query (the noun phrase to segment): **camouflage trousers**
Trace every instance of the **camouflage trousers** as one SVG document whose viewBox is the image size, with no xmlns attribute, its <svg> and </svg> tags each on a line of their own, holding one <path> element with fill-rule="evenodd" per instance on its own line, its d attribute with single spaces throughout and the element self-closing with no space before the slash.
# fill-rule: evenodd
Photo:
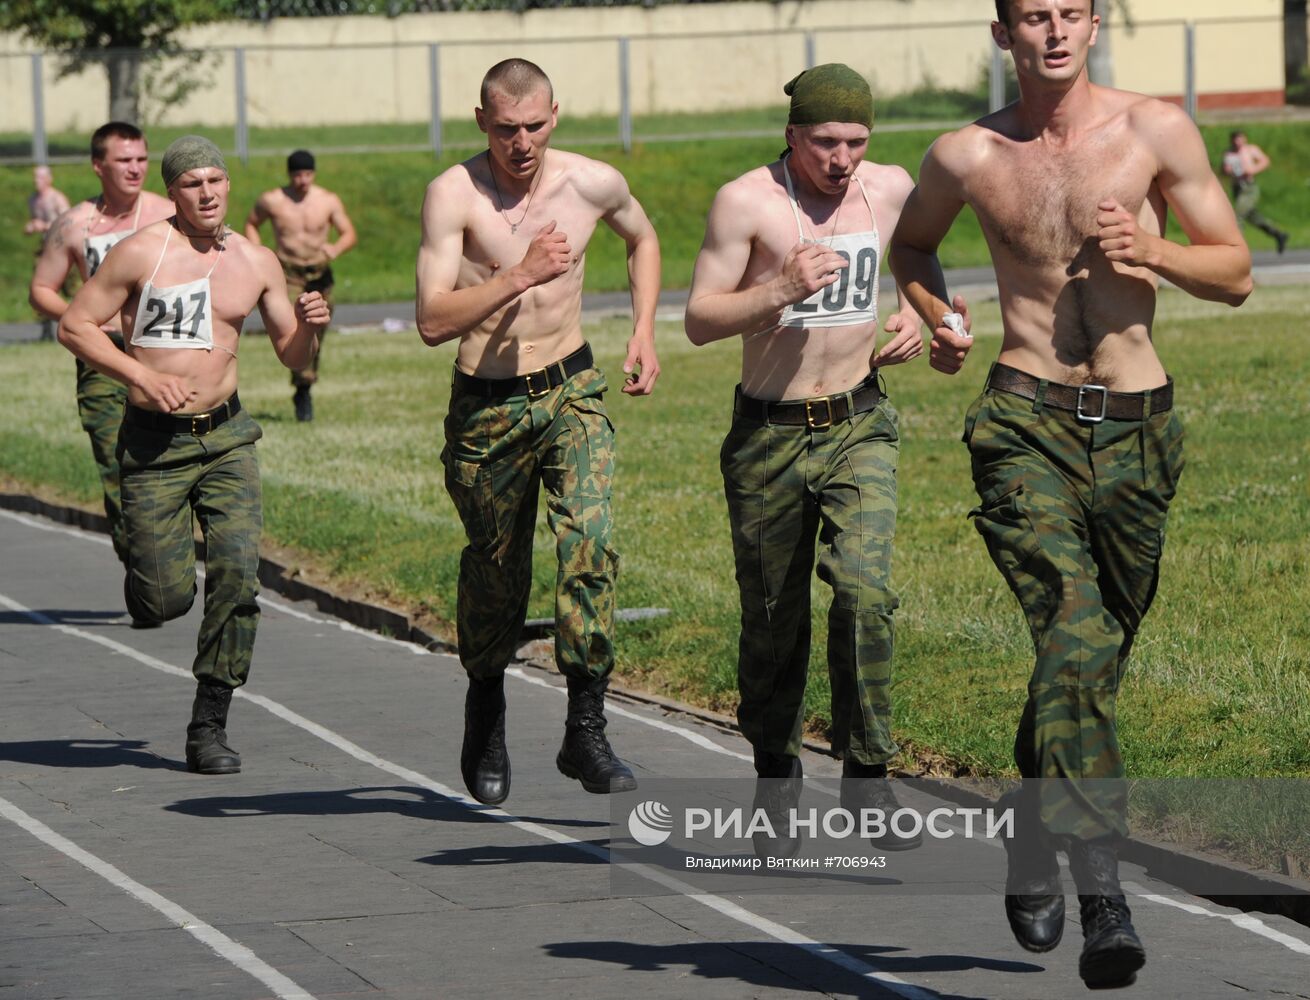
<svg viewBox="0 0 1310 1000">
<path fill-rule="evenodd" d="M 204 609 L 192 671 L 197 679 L 234 688 L 244 684 L 249 672 L 258 620 L 258 549 L 262 526 L 261 484 L 254 444 L 263 432 L 244 409 L 208 434 L 173 433 L 140 427 L 125 419 L 117 451 L 122 471 L 122 496 L 129 555 L 125 593 L 130 613 L 139 620 L 159 623 L 185 615 L 193 604 L 197 587 L 192 521 L 198 521 L 206 547 Z"/>
<path fill-rule="evenodd" d="M 893 643 L 893 612 L 899 601 L 889 585 L 897 509 L 898 416 L 885 396 L 875 408 L 822 429 L 765 423 L 737 412 L 721 450 L 720 465 L 724 480 L 741 606 L 738 670 L 740 728 L 755 749 L 774 754 L 799 754 L 811 640 L 811 580 L 818 541 L 818 577 L 832 588 L 827 640 L 834 752 L 866 764 L 884 763 L 899 751 L 890 734 L 890 689 Z"/>
<path fill-rule="evenodd" d="M 1261 195 L 1259 185 L 1254 181 L 1249 181 L 1234 185 L 1233 195 L 1235 212 L 1241 221 L 1249 224 L 1276 239 L 1287 235 L 1279 226 L 1264 216 L 1258 207 Z"/>
<path fill-rule="evenodd" d="M 329 265 L 296 265 L 282 262 L 289 295 L 293 305 L 301 293 L 317 291 L 321 294 L 331 310 L 333 303 L 334 276 Z M 291 372 L 291 384 L 297 387 L 314 385 L 317 381 L 319 362 L 327 328 L 323 328 L 318 335 L 319 346 L 308 366 Z"/>
<path fill-rule="evenodd" d="M 1168 508 L 1183 468 L 1181 424 L 1172 408 L 1144 419 L 1086 422 L 1069 413 L 1003 391 L 985 390 L 966 414 L 965 435 L 980 503 L 970 514 L 993 560 L 1021 605 L 1037 655 L 1013 749 L 1021 777 L 1063 780 L 1041 782 L 1041 819 L 1050 833 L 1084 839 L 1126 833 L 1124 771 L 1116 730 L 1116 696 L 1132 644 L 1156 592 Z"/>
<path fill-rule="evenodd" d="M 446 444 L 442 454 L 446 486 L 469 539 L 461 555 L 457 604 L 458 647 L 462 664 L 471 676 L 488 679 L 502 674 L 516 650 L 527 610 L 531 584 L 532 550 L 540 486 L 545 486 L 548 525 L 555 538 L 557 566 L 555 593 L 555 656 L 558 669 L 567 677 L 581 680 L 608 677 L 614 662 L 613 629 L 618 556 L 612 546 L 611 496 L 614 467 L 614 433 L 602 397 L 608 385 L 600 372 L 591 367 L 540 396 L 483 397 L 454 387 L 445 426 Z"/>
<path fill-rule="evenodd" d="M 127 395 L 126 386 L 86 364 L 78 358 L 76 362 L 77 376 L 76 398 L 82 427 L 89 437 L 93 455 L 102 484 L 104 507 L 115 552 L 125 564 L 127 559 L 126 537 L 121 510 L 119 465 L 115 453 Z"/>
</svg>

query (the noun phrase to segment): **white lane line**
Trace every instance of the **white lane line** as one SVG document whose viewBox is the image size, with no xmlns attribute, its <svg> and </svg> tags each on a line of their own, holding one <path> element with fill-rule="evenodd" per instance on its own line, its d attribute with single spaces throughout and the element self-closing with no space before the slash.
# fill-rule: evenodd
<svg viewBox="0 0 1310 1000">
<path fill-rule="evenodd" d="M 314 1000 L 313 996 L 289 978 L 267 964 L 249 949 L 206 923 L 184 908 L 131 878 L 116 867 L 83 849 L 4 798 L 0 796 L 0 816 L 11 821 L 50 847 L 62 853 L 143 904 L 155 910 L 222 958 L 268 987 L 279 1000 Z"/>
<path fill-rule="evenodd" d="M 1193 904 L 1183 904 L 1163 896 L 1146 892 L 1143 887 L 1137 886 L 1132 892 L 1146 900 L 1176 907 L 1197 916 L 1223 916 L 1238 927 L 1282 944 L 1297 952 L 1310 946 L 1269 927 L 1258 918 L 1245 913 L 1239 917 L 1215 913 Z M 661 720 L 634 713 L 611 703 L 606 706 L 608 712 L 678 735 L 696 745 L 720 754 L 753 763 L 753 757 L 719 745 L 698 732 Z M 364 630 L 344 622 L 320 619 L 286 605 L 260 597 L 279 609 L 310 621 L 339 625 L 345 629 L 384 642 L 401 645 L 421 655 L 429 653 L 415 644 Z M 110 544 L 107 539 L 78 530 L 44 523 L 22 515 L 0 510 L 0 514 L 42 530 L 64 533 L 76 538 Z M 506 672 L 528 683 L 560 691 L 544 679 L 533 677 L 519 668 L 510 668 Z M 836 791 L 820 783 L 810 782 L 810 786 L 829 795 L 837 795 Z M 979 838 L 978 842 L 1003 850 L 1003 843 Z M 474 800 L 464 799 L 475 807 L 482 808 Z M 128 655 L 145 656 L 128 651 Z"/>
<path fill-rule="evenodd" d="M 6 510 L 0 509 L 0 515 L 7 518 L 36 529 L 49 532 L 69 535 L 82 540 L 112 547 L 112 541 L 107 536 L 71 528 L 55 523 L 51 523 L 29 516 Z"/>
<path fill-rule="evenodd" d="M 1238 927 L 1252 932 L 1284 946 L 1290 950 L 1302 955 L 1310 956 L 1310 944 L 1270 927 L 1257 918 L 1245 913 L 1228 914 L 1213 911 L 1197 904 L 1184 902 L 1149 892 L 1143 886 L 1126 880 L 1122 885 L 1143 898 L 1159 904 L 1176 908 L 1197 916 L 1215 918 L 1227 921 Z"/>
<path fill-rule="evenodd" d="M 375 755 L 333 731 L 298 714 L 282 704 L 240 688 L 235 693 L 354 758 L 416 786 L 505 823 L 517 829 L 594 856 L 608 863 L 609 851 L 496 808 L 486 806 L 441 783 L 418 772 Z M 629 866 L 632 872 L 782 942 L 790 944 L 862 978 L 874 982 L 906 1000 L 934 1000 L 939 994 L 916 986 L 845 953 L 774 922 L 725 899 L 698 891 L 695 887 L 648 865 Z M 0 594 L 0 604 L 41 624 L 110 649 L 151 668 L 173 676 L 192 679 L 192 672 L 139 652 L 120 643 L 73 626 L 61 624 Z"/>
</svg>

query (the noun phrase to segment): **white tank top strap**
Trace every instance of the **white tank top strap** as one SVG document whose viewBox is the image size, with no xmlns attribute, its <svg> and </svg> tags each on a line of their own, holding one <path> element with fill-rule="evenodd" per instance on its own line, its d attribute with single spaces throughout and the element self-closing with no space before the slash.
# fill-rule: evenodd
<svg viewBox="0 0 1310 1000">
<path fill-rule="evenodd" d="M 215 258 L 205 276 L 206 278 L 210 277 L 220 261 L 225 251 L 222 248 L 220 244 L 216 241 L 215 244 Z"/>
<path fill-rule="evenodd" d="M 153 284 L 159 268 L 161 266 L 164 259 L 171 235 L 172 225 L 166 226 L 166 237 L 154 269 L 147 281 L 148 286 Z"/>
<path fill-rule="evenodd" d="M 873 232 L 880 243 L 880 236 L 875 212 L 866 190 L 857 174 L 852 176 L 859 188 L 864 201 L 869 212 L 873 228 Z"/>
<path fill-rule="evenodd" d="M 788 157 L 784 156 L 781 161 L 788 198 L 798 229 L 798 238 L 802 240 L 806 238 L 797 198 L 787 162 Z"/>
</svg>

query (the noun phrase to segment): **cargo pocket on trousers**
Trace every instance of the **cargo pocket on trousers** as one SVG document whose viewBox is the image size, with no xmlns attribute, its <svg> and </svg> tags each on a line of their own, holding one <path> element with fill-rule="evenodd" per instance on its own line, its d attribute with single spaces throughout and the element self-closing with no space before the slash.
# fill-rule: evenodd
<svg viewBox="0 0 1310 1000">
<path fill-rule="evenodd" d="M 582 440 L 575 441 L 575 457 L 577 474 L 582 481 L 583 491 L 591 495 L 606 497 L 610 496 L 614 465 L 615 431 L 603 401 L 599 396 L 588 396 L 573 400 L 570 404 L 581 430 Z"/>
<path fill-rule="evenodd" d="M 1020 605 L 1034 635 L 1043 628 L 1052 600 L 1058 600 L 1061 582 L 1053 572 L 1049 560 L 1040 558 L 1041 549 L 1040 540 L 1023 505 L 1024 485 L 1009 483 L 983 495 L 983 502 L 968 514 L 985 542 L 993 562 L 1005 578 Z"/>
<path fill-rule="evenodd" d="M 476 463 L 461 460 L 447 454 L 443 456 L 446 468 L 446 487 L 463 525 L 470 544 L 477 549 L 491 548 L 496 536 L 495 512 L 490 470 Z"/>
</svg>

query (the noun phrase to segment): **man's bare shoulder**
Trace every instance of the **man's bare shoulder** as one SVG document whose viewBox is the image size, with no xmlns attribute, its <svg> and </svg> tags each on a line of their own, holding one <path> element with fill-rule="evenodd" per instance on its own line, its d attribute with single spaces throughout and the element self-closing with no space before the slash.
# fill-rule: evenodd
<svg viewBox="0 0 1310 1000">
<path fill-rule="evenodd" d="M 1167 143 L 1184 134 L 1199 134 L 1194 122 L 1182 107 L 1160 99 L 1125 91 L 1113 91 L 1115 107 L 1126 116 L 1129 126 L 1136 135 L 1147 141 L 1162 140 Z"/>
<path fill-rule="evenodd" d="M 272 270 L 281 271 L 281 265 L 274 251 L 269 247 L 254 243 L 235 230 L 230 229 L 224 241 L 225 251 L 229 251 L 241 257 L 257 271 L 267 274 Z"/>
<path fill-rule="evenodd" d="M 759 199 L 780 193 L 783 189 L 781 177 L 781 161 L 774 161 L 748 171 L 723 185 L 716 194 L 715 203 L 734 208 L 743 207 L 759 207 Z"/>
<path fill-rule="evenodd" d="M 474 178 L 486 175 L 486 153 L 482 152 L 448 168 L 433 179 L 426 188 L 429 198 L 437 197 L 443 200 L 464 197 L 476 190 L 477 184 Z"/>
<path fill-rule="evenodd" d="M 335 205 L 341 204 L 341 200 L 338 194 L 331 190 L 316 184 L 311 189 L 311 194 L 324 204 Z"/>
<path fill-rule="evenodd" d="M 568 151 L 551 149 L 546 162 L 550 170 L 566 180 L 569 185 L 591 203 L 607 208 L 614 207 L 616 199 L 623 198 L 629 191 L 626 179 L 617 168 L 606 162 Z"/>
<path fill-rule="evenodd" d="M 155 222 L 172 217 L 175 213 L 174 203 L 168 198 L 144 190 L 141 195 L 142 201 L 142 222 Z"/>
<path fill-rule="evenodd" d="M 878 163 L 866 160 L 860 164 L 856 176 L 864 183 L 871 185 L 876 191 L 892 196 L 899 196 L 903 201 L 914 187 L 914 182 L 908 171 L 899 165 Z"/>
<path fill-rule="evenodd" d="M 963 178 L 983 164 L 995 146 L 1003 142 L 1014 141 L 1016 137 L 1017 119 L 1013 105 L 983 117 L 959 129 L 943 133 L 929 147 L 927 157 L 956 177 Z"/>
</svg>

